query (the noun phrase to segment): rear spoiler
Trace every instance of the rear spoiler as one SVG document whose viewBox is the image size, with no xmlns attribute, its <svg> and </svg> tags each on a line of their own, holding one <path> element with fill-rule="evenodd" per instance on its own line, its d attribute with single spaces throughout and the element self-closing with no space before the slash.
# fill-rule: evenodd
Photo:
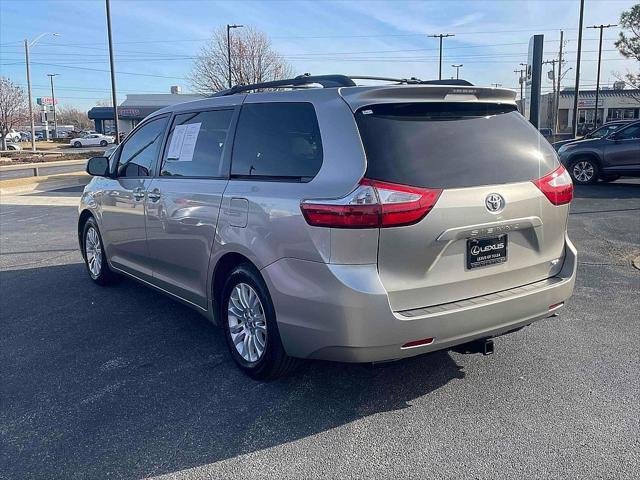
<svg viewBox="0 0 640 480">
<path fill-rule="evenodd" d="M 515 105 L 516 94 L 514 90 L 498 88 L 490 88 L 470 86 L 448 85 L 403 85 L 401 86 L 348 87 L 339 88 L 340 94 L 354 112 L 360 108 L 367 105 L 385 103 L 443 102 L 474 102 Z"/>
</svg>

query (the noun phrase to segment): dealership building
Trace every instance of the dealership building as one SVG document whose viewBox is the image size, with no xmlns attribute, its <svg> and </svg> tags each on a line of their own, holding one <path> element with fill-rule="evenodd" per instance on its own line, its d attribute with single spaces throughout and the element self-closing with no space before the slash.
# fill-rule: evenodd
<svg viewBox="0 0 640 480">
<path fill-rule="evenodd" d="M 186 102 L 206 98 L 200 95 L 186 94 L 180 93 L 180 87 L 171 87 L 171 93 L 165 94 L 131 94 L 127 95 L 125 100 L 118 106 L 118 122 L 119 132 L 128 133 L 140 122 L 148 115 L 162 108 L 178 103 Z M 95 124 L 95 130 L 100 133 L 109 133 L 115 131 L 115 125 L 113 108 L 96 106 L 90 109 L 88 112 L 89 119 L 93 120 Z"/>
<path fill-rule="evenodd" d="M 640 90 L 636 89 L 610 88 L 604 87 L 599 91 L 597 125 L 614 120 L 625 119 L 640 119 Z M 596 90 L 580 90 L 578 98 L 578 126 L 586 124 L 590 128 L 594 127 Z M 573 89 L 564 89 L 560 92 L 559 101 L 558 116 L 559 132 L 569 132 L 573 123 L 573 104 L 575 95 Z M 541 95 L 540 110 L 540 127 L 553 128 L 553 114 L 554 94 Z"/>
</svg>

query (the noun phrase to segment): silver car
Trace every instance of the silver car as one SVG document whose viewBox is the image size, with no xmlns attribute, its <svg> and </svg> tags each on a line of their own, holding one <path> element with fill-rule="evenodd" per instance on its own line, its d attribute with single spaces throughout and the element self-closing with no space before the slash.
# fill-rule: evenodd
<svg viewBox="0 0 640 480">
<path fill-rule="evenodd" d="M 231 355 L 241 370 L 256 379 L 271 379 L 291 370 L 300 359 L 324 359 L 348 362 L 375 362 L 399 359 L 474 341 L 487 340 L 556 314 L 573 292 L 576 269 L 576 251 L 565 231 L 573 184 L 550 144 L 517 112 L 514 91 L 459 84 L 399 80 L 386 85 L 356 86 L 353 78 L 337 75 L 310 77 L 233 88 L 208 99 L 167 107 L 144 119 L 110 158 L 92 157 L 86 169 L 94 177 L 84 190 L 79 209 L 78 238 L 90 277 L 101 286 L 126 275 L 182 301 L 222 327 Z"/>
</svg>

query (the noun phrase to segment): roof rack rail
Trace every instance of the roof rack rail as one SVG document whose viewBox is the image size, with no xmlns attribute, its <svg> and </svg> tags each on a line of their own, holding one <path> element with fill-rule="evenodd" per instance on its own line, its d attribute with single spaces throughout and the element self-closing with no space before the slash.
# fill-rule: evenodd
<svg viewBox="0 0 640 480">
<path fill-rule="evenodd" d="M 419 84 L 423 82 L 423 81 L 415 77 L 408 78 L 394 78 L 390 77 L 368 76 L 348 76 L 353 80 L 357 79 L 362 80 L 374 80 L 385 81 L 396 82 L 400 84 Z"/>
<path fill-rule="evenodd" d="M 257 83 L 245 85 L 236 85 L 228 89 L 215 93 L 213 97 L 225 96 L 247 91 L 270 88 L 297 87 L 312 84 L 320 84 L 323 88 L 345 87 L 356 86 L 355 82 L 350 78 L 344 75 L 323 75 L 313 76 L 309 74 L 304 74 L 294 78 Z"/>
<path fill-rule="evenodd" d="M 290 79 L 277 80 L 245 85 L 236 85 L 228 89 L 223 90 L 212 95 L 212 97 L 226 96 L 254 90 L 273 88 L 294 88 L 314 84 L 319 84 L 325 88 L 348 87 L 356 86 L 355 80 L 375 80 L 395 82 L 399 84 L 418 85 L 432 84 L 435 85 L 448 85 L 473 86 L 473 84 L 465 80 L 457 80 L 453 79 L 443 80 L 421 80 L 415 77 L 407 79 L 371 76 L 349 76 L 337 74 L 331 75 L 311 75 L 307 73 Z"/>
</svg>

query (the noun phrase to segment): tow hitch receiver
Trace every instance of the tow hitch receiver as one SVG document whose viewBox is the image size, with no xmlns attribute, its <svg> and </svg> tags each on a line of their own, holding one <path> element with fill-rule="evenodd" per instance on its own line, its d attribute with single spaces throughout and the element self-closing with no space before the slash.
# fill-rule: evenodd
<svg viewBox="0 0 640 480">
<path fill-rule="evenodd" d="M 488 338 L 486 339 L 481 340 L 482 344 L 482 350 L 483 355 L 490 355 L 494 353 L 494 344 L 493 339 Z"/>
<path fill-rule="evenodd" d="M 494 343 L 492 338 L 484 338 L 473 341 L 453 347 L 453 350 L 463 354 L 468 354 L 481 353 L 484 355 L 490 355 L 494 353 Z"/>
</svg>

